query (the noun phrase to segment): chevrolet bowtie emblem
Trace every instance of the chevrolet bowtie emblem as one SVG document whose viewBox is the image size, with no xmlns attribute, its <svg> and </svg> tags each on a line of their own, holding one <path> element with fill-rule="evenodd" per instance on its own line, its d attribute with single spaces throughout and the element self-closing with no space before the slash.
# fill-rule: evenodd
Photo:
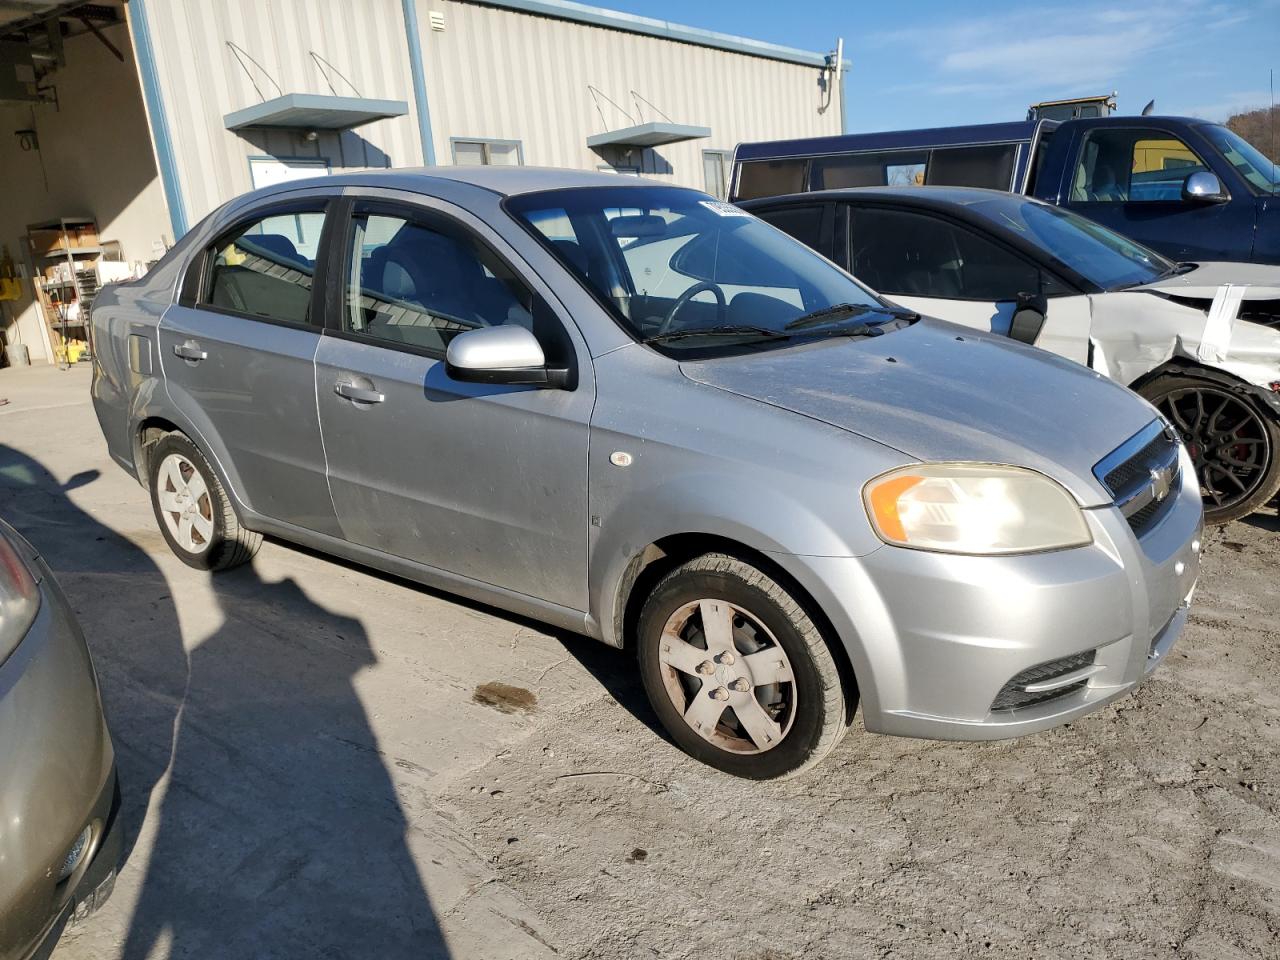
<svg viewBox="0 0 1280 960">
<path fill-rule="evenodd" d="M 1151 489 L 1153 497 L 1156 501 L 1161 501 L 1167 497 L 1171 491 L 1174 477 L 1174 471 L 1173 466 L 1150 470 Z"/>
</svg>

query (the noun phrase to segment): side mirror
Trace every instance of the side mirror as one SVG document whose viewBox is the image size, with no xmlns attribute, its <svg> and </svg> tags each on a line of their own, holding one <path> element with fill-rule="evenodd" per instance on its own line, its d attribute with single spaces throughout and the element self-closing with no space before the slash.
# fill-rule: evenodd
<svg viewBox="0 0 1280 960">
<path fill-rule="evenodd" d="M 547 368 L 544 352 L 532 332 L 521 326 L 510 324 L 469 330 L 451 339 L 446 354 L 446 373 L 456 381 L 501 384 L 528 384 L 541 386 L 562 387 L 567 381 L 567 370 Z"/>
<path fill-rule="evenodd" d="M 1018 293 L 1015 302 L 1015 307 L 1010 326 L 1009 338 L 1034 346 L 1045 324 L 1047 311 L 1047 300 L 1042 294 Z"/>
<path fill-rule="evenodd" d="M 1216 174 L 1206 171 L 1199 171 L 1189 175 L 1183 182 L 1181 194 L 1184 201 L 1208 203 L 1222 203 L 1228 201 L 1229 197 L 1220 180 Z"/>
</svg>

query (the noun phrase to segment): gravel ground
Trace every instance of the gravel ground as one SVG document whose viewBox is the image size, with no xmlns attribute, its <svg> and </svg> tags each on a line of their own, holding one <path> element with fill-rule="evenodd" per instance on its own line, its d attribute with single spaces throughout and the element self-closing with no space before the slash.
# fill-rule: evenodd
<svg viewBox="0 0 1280 960">
<path fill-rule="evenodd" d="M 599 645 L 280 544 L 266 544 L 250 569 L 215 579 L 185 568 L 166 552 L 142 491 L 108 460 L 85 396 L 87 371 L 2 371 L 0 379 L 0 511 L 44 550 L 81 617 L 99 669 L 119 757 L 131 837 L 115 896 L 97 916 L 67 932 L 54 959 L 172 957 L 736 958 L 1207 958 L 1280 957 L 1280 700 L 1275 683 L 1280 635 L 1280 522 L 1272 511 L 1210 533 L 1190 625 L 1167 662 L 1136 694 L 1067 727 L 1014 742 L 956 745 L 869 736 L 857 726 L 823 765 L 798 782 L 764 785 L 732 780 L 685 758 L 660 735 L 627 659 Z"/>
</svg>

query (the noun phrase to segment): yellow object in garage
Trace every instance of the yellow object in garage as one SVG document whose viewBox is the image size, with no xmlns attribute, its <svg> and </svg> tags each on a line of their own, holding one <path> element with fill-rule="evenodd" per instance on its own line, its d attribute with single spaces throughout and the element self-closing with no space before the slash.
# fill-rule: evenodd
<svg viewBox="0 0 1280 960">
<path fill-rule="evenodd" d="M 60 362 L 65 362 L 73 364 L 78 362 L 87 350 L 87 342 L 77 339 L 71 339 L 55 348 L 56 359 Z"/>
</svg>

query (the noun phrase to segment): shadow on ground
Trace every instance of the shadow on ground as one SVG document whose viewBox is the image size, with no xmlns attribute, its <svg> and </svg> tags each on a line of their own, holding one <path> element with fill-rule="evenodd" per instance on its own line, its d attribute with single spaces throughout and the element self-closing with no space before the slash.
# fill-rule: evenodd
<svg viewBox="0 0 1280 960">
<path fill-rule="evenodd" d="M 217 608 L 202 619 L 217 626 L 186 654 L 171 585 L 145 551 L 75 506 L 63 485 L 35 460 L 0 444 L 0 512 L 29 538 L 58 574 L 79 615 L 95 658 L 119 763 L 127 831 L 125 870 L 146 870 L 124 947 L 124 957 L 139 960 L 159 950 L 171 958 L 448 957 L 444 939 L 406 841 L 408 824 L 352 679 L 376 659 L 360 622 L 333 614 L 314 601 L 293 580 L 265 583 L 250 565 L 210 580 Z M 174 577 L 188 589 L 199 573 Z M 93 472 L 76 478 L 76 485 L 94 482 Z M 157 809 L 143 826 L 149 803 Z M 189 604 L 209 603 L 194 595 Z"/>
</svg>

